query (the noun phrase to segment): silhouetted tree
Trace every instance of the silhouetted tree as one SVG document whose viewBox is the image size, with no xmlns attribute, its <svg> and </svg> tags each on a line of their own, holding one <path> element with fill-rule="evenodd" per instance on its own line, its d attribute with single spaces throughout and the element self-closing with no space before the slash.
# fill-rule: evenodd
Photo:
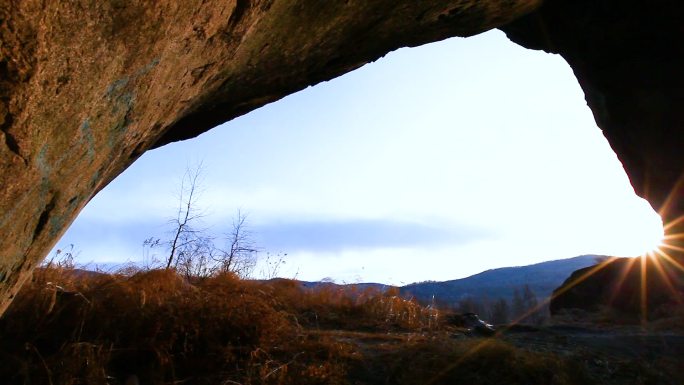
<svg viewBox="0 0 684 385">
<path fill-rule="evenodd" d="M 494 324 L 501 324 L 509 322 L 509 306 L 507 301 L 503 298 L 499 298 L 498 300 L 494 302 L 491 306 L 491 310 L 490 321 Z"/>
</svg>

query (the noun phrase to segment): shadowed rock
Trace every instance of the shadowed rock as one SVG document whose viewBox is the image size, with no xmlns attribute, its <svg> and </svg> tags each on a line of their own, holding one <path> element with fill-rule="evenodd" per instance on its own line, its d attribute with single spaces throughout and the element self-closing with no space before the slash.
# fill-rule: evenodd
<svg viewBox="0 0 684 385">
<path fill-rule="evenodd" d="M 684 28 L 678 16 L 684 11 L 684 2 L 673 0 L 646 2 L 635 0 L 556 0 L 547 2 L 536 11 L 502 28 L 513 41 L 526 47 L 560 54 L 571 66 L 581 86 L 598 125 L 621 161 L 637 194 L 646 199 L 662 216 L 665 224 L 674 222 L 684 215 L 684 111 L 684 74 L 682 70 L 684 53 Z"/>
<path fill-rule="evenodd" d="M 644 264 L 635 264 L 628 259 L 620 259 L 584 280 L 551 303 L 552 312 L 565 308 L 595 309 L 601 306 L 608 306 L 635 315 L 641 315 L 644 305 L 648 316 L 655 316 L 657 308 L 681 301 L 684 278 L 684 268 L 676 267 L 684 262 L 684 73 L 681 69 L 684 64 L 684 44 L 680 43 L 684 35 L 684 28 L 676 16 L 684 12 L 684 2 L 666 0 L 648 3 L 635 0 L 549 0 L 537 10 L 502 28 L 513 41 L 527 47 L 560 54 L 571 66 L 580 84 L 597 123 L 622 163 L 637 194 L 648 200 L 654 209 L 660 213 L 668 236 L 662 249 L 674 262 L 666 258 L 656 259 L 667 268 L 668 279 L 659 273 L 653 259 L 646 259 Z M 584 269 L 574 273 L 558 291 L 564 291 L 570 282 L 588 271 Z M 642 269 L 648 286 L 642 291 Z"/>
<path fill-rule="evenodd" d="M 684 297 L 684 275 L 672 262 L 656 256 L 637 258 L 616 258 L 605 264 L 601 264 L 601 268 L 589 267 L 575 271 L 560 287 L 555 290 L 550 303 L 550 311 L 552 315 L 557 315 L 567 310 L 578 309 L 591 313 L 614 311 L 625 320 L 635 321 L 667 317 L 671 317 L 675 307 L 682 305 Z"/>
</svg>

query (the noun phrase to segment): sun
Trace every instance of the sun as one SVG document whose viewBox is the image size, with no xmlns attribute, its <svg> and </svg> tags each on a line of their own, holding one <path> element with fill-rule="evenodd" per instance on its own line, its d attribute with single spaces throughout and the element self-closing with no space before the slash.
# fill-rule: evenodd
<svg viewBox="0 0 684 385">
<path fill-rule="evenodd" d="M 624 234 L 624 246 L 629 248 L 632 252 L 626 255 L 639 256 L 645 255 L 652 256 L 656 255 L 656 251 L 662 249 L 666 242 L 665 229 L 659 216 L 655 215 L 644 220 L 633 224 L 627 228 Z"/>
<path fill-rule="evenodd" d="M 640 255 L 650 258 L 657 258 L 664 248 L 665 249 L 667 246 L 666 237 L 663 229 L 659 234 L 650 235 L 647 237 L 648 241 L 644 243 L 644 252 Z"/>
</svg>

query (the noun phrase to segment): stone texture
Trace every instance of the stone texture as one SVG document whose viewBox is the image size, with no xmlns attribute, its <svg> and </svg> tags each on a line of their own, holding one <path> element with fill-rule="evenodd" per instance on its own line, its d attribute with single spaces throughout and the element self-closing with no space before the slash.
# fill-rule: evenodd
<svg viewBox="0 0 684 385">
<path fill-rule="evenodd" d="M 216 125 L 311 85 L 348 72 L 399 47 L 413 46 L 453 36 L 469 36 L 501 25 L 512 40 L 525 46 L 559 53 L 572 65 L 597 121 L 624 165 L 638 194 L 662 211 L 665 222 L 675 222 L 684 212 L 684 193 L 681 181 L 684 159 L 681 129 L 684 121 L 682 59 L 684 28 L 678 19 L 684 9 L 680 0 L 549 0 L 536 12 L 543 0 L 344 0 L 334 1 L 278 0 L 136 0 L 0 0 L 0 234 L 0 315 L 22 283 L 90 198 L 149 148 L 192 137 Z M 680 233 L 684 225 L 680 222 L 668 231 Z"/>
<path fill-rule="evenodd" d="M 173 141 L 190 138 L 212 127 L 296 91 L 347 72 L 402 46 L 413 46 L 453 36 L 469 36 L 504 24 L 536 8 L 542 0 L 427 0 L 423 1 L 377 0 L 316 1 L 298 0 L 132 0 L 0 0 L 0 234 L 0 315 L 23 282 L 91 197 L 149 148 Z"/>
</svg>

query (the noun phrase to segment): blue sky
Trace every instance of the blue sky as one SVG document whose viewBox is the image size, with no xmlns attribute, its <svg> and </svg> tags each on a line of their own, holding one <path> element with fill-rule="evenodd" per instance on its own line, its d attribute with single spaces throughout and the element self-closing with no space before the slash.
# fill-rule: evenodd
<svg viewBox="0 0 684 385">
<path fill-rule="evenodd" d="M 340 78 L 314 86 L 220 126 L 194 139 L 150 151 L 94 198 L 58 244 L 59 248 L 74 243 L 81 262 L 111 262 L 142 259 L 142 241 L 149 237 L 168 237 L 168 219 L 174 215 L 180 181 L 186 168 L 202 162 L 204 170 L 199 205 L 206 214 L 201 225 L 217 235 L 228 231 L 237 210 L 247 214 L 250 229 L 263 252 L 289 254 L 280 274 L 310 281 L 329 277 L 341 282 L 375 281 L 394 284 L 460 278 L 489 268 L 525 264 L 589 253 L 634 256 L 655 245 L 662 230 L 658 217 L 646 202 L 635 195 L 620 164 L 593 119 L 570 67 L 558 56 L 524 49 L 508 41 L 499 30 L 466 39 L 456 38 L 411 49 L 401 49 Z"/>
</svg>

